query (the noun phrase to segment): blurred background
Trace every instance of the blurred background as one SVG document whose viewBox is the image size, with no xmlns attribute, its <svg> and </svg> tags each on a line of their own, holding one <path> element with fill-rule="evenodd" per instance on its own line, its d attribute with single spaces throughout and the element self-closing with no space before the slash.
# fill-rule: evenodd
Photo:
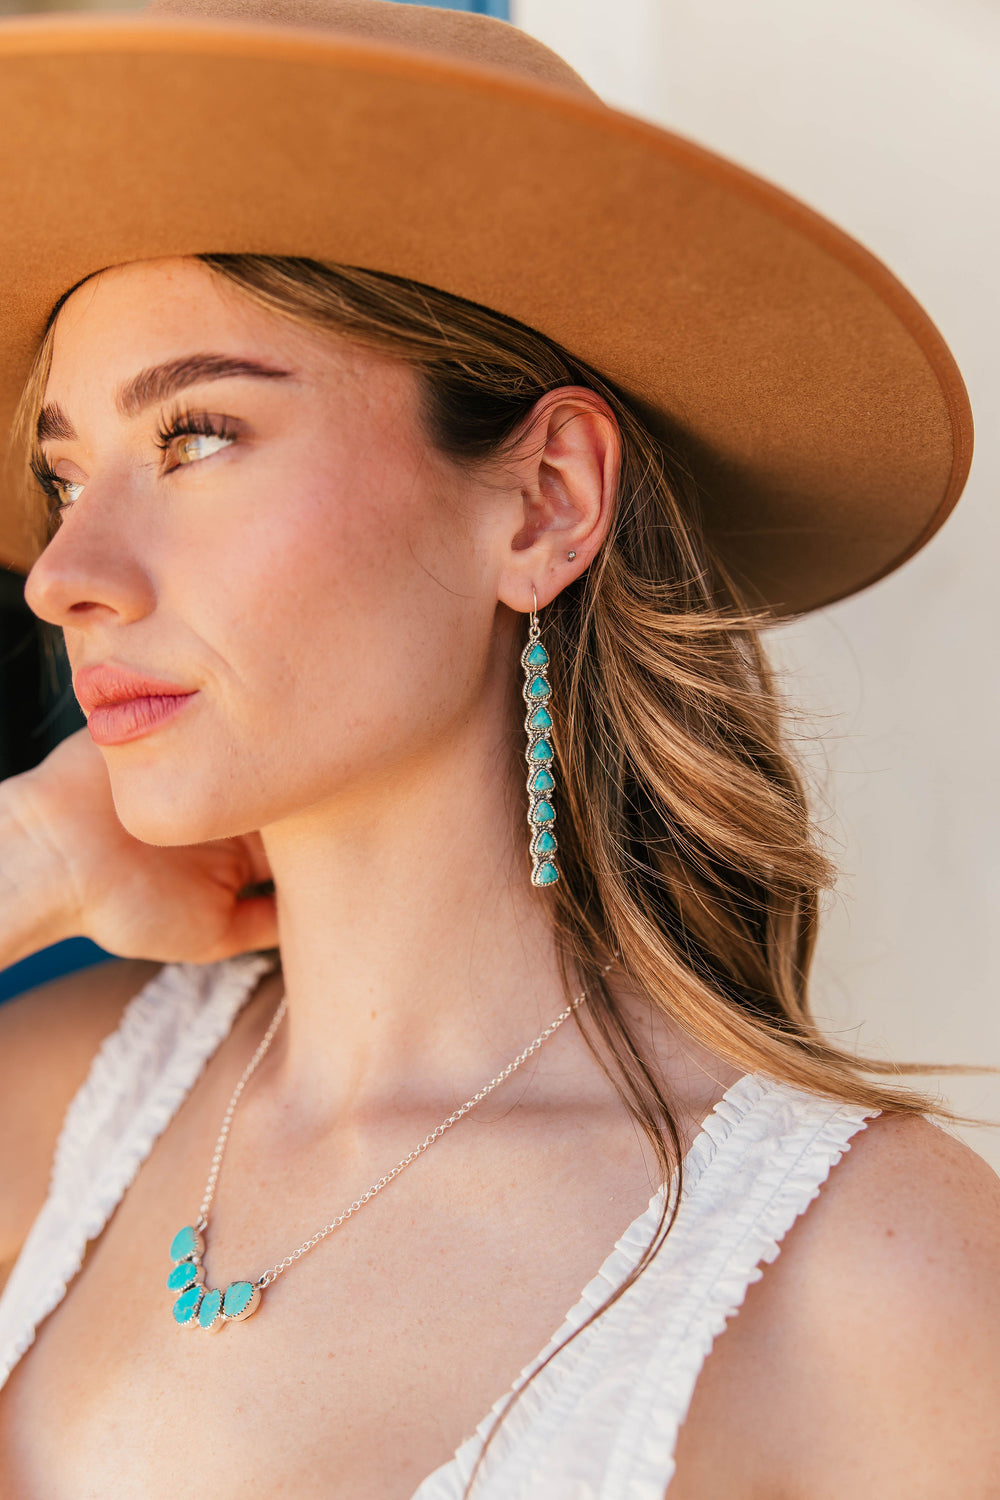
<svg viewBox="0 0 1000 1500">
<path fill-rule="evenodd" d="M 789 695 L 802 711 L 802 752 L 810 769 L 818 815 L 843 876 L 826 912 L 817 968 L 816 1009 L 840 1041 L 888 1059 L 1000 1066 L 1000 920 L 1000 719 L 995 662 L 1000 648 L 1000 512 L 995 501 L 1000 473 L 998 322 L 994 264 L 1000 236 L 1000 89 L 1000 11 L 988 0 L 630 0 L 481 0 L 446 7 L 487 13 L 521 26 L 561 52 L 607 101 L 693 138 L 780 185 L 841 225 L 888 264 L 936 320 L 965 374 L 978 424 L 977 454 L 966 496 L 938 536 L 896 574 L 851 600 L 769 634 Z M 0 573 L 0 776 L 33 763 L 80 720 L 57 657 L 43 651 L 13 575 Z M 1000 1078 L 939 1076 L 930 1085 L 962 1112 L 1000 1121 Z M 38 975 L 102 957 L 91 945 L 74 942 L 0 974 L 0 997 L 38 981 Z M 963 1130 L 970 1143 L 1000 1169 L 1000 1127 Z M 17 4 L 0 0 L 0 13 L 90 8 L 79 4 Z"/>
</svg>

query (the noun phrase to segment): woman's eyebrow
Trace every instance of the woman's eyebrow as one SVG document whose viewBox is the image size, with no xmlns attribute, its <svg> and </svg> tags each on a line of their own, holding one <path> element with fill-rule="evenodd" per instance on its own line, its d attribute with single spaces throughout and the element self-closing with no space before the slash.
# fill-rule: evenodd
<svg viewBox="0 0 1000 1500">
<path fill-rule="evenodd" d="M 168 399 L 193 384 L 225 378 L 246 377 L 270 379 L 291 377 L 294 372 L 268 365 L 256 360 L 205 353 L 192 355 L 159 364 L 143 370 L 122 384 L 116 393 L 115 404 L 120 415 L 126 418 L 135 417 L 148 407 Z M 50 403 L 42 407 L 36 426 L 36 437 L 39 442 L 49 439 L 76 440 L 77 435 L 67 415 L 57 403 Z"/>
</svg>

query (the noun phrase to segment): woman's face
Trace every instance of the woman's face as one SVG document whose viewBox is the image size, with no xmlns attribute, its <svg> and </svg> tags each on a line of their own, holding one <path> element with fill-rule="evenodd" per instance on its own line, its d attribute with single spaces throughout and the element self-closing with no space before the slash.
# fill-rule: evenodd
<svg viewBox="0 0 1000 1500">
<path fill-rule="evenodd" d="M 66 503 L 61 526 L 29 577 L 26 596 L 35 613 L 63 627 L 78 697 L 98 694 L 101 665 L 174 686 L 187 698 L 151 730 L 119 710 L 92 713 L 92 729 L 102 737 L 119 815 L 128 830 L 151 843 L 180 844 L 245 832 L 382 781 L 400 768 L 418 766 L 469 713 L 488 679 L 497 602 L 490 536 L 500 522 L 491 489 L 437 455 L 421 429 L 415 374 L 387 358 L 297 326 L 256 306 L 194 259 L 138 262 L 104 272 L 77 289 L 59 311 L 45 401 L 49 436 L 43 447 Z M 197 430 L 169 436 L 177 423 Z"/>
</svg>

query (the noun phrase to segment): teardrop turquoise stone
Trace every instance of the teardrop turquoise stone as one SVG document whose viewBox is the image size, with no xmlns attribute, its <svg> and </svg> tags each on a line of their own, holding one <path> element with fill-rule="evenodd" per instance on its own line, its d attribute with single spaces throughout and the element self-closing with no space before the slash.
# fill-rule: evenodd
<svg viewBox="0 0 1000 1500">
<path fill-rule="evenodd" d="M 554 779 L 549 771 L 542 766 L 532 775 L 530 783 L 530 790 L 536 793 L 544 793 L 552 790 L 555 784 Z"/>
<path fill-rule="evenodd" d="M 532 820 L 535 824 L 543 824 L 553 821 L 555 817 L 555 812 L 550 802 L 544 800 L 537 803 L 534 807 L 531 814 Z"/>
<path fill-rule="evenodd" d="M 547 861 L 539 866 L 534 878 L 536 884 L 541 885 L 548 885 L 556 882 L 559 877 L 558 871 L 555 865 L 551 861 Z"/>
<path fill-rule="evenodd" d="M 170 1248 L 170 1258 L 176 1262 L 191 1259 L 200 1253 L 201 1247 L 197 1233 L 193 1227 L 187 1226 L 179 1231 L 173 1238 Z"/>
<path fill-rule="evenodd" d="M 175 1303 L 173 1309 L 173 1317 L 179 1325 L 190 1325 L 197 1315 L 203 1294 L 203 1287 L 195 1285 L 182 1293 Z"/>
<path fill-rule="evenodd" d="M 546 698 L 550 695 L 551 691 L 550 685 L 545 677 L 541 675 L 537 675 L 531 681 L 528 688 L 528 694 L 531 699 L 542 699 Z"/>
<path fill-rule="evenodd" d="M 553 723 L 551 716 L 545 707 L 539 706 L 530 717 L 529 722 L 530 728 L 537 731 L 542 731 L 550 729 Z"/>
<path fill-rule="evenodd" d="M 546 738 L 542 738 L 533 745 L 529 753 L 529 760 L 539 762 L 547 762 L 552 760 L 554 752 L 551 742 Z"/>
<path fill-rule="evenodd" d="M 547 651 L 540 642 L 536 642 L 527 655 L 526 660 L 527 664 L 531 666 L 547 666 L 549 663 L 549 657 Z"/>
<path fill-rule="evenodd" d="M 173 1267 L 167 1278 L 167 1289 L 176 1292 L 183 1291 L 197 1283 L 199 1275 L 198 1268 L 189 1261 L 183 1261 Z"/>
<path fill-rule="evenodd" d="M 557 847 L 557 842 L 552 832 L 547 829 L 537 834 L 534 844 L 534 853 L 538 855 L 553 853 Z"/>
<path fill-rule="evenodd" d="M 204 1329 L 210 1329 L 221 1316 L 223 1293 L 219 1290 L 215 1289 L 206 1292 L 201 1302 L 198 1313 L 198 1323 Z"/>
<path fill-rule="evenodd" d="M 247 1281 L 231 1282 L 226 1289 L 222 1311 L 226 1317 L 233 1318 L 246 1310 L 252 1300 L 254 1289 L 253 1284 Z"/>
</svg>

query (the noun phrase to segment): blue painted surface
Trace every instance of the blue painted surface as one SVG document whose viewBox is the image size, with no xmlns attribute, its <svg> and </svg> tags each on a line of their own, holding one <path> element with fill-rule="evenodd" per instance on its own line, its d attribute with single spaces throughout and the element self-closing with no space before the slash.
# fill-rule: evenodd
<svg viewBox="0 0 1000 1500">
<path fill-rule="evenodd" d="M 82 938 L 74 938 L 52 946 L 28 957 L 0 972 L 0 1002 L 63 975 L 104 961 L 112 956 L 90 941 Z"/>
<path fill-rule="evenodd" d="M 438 0 L 407 0 L 407 3 L 427 5 L 488 15 L 510 21 L 510 0 L 463 0 Z"/>
</svg>

